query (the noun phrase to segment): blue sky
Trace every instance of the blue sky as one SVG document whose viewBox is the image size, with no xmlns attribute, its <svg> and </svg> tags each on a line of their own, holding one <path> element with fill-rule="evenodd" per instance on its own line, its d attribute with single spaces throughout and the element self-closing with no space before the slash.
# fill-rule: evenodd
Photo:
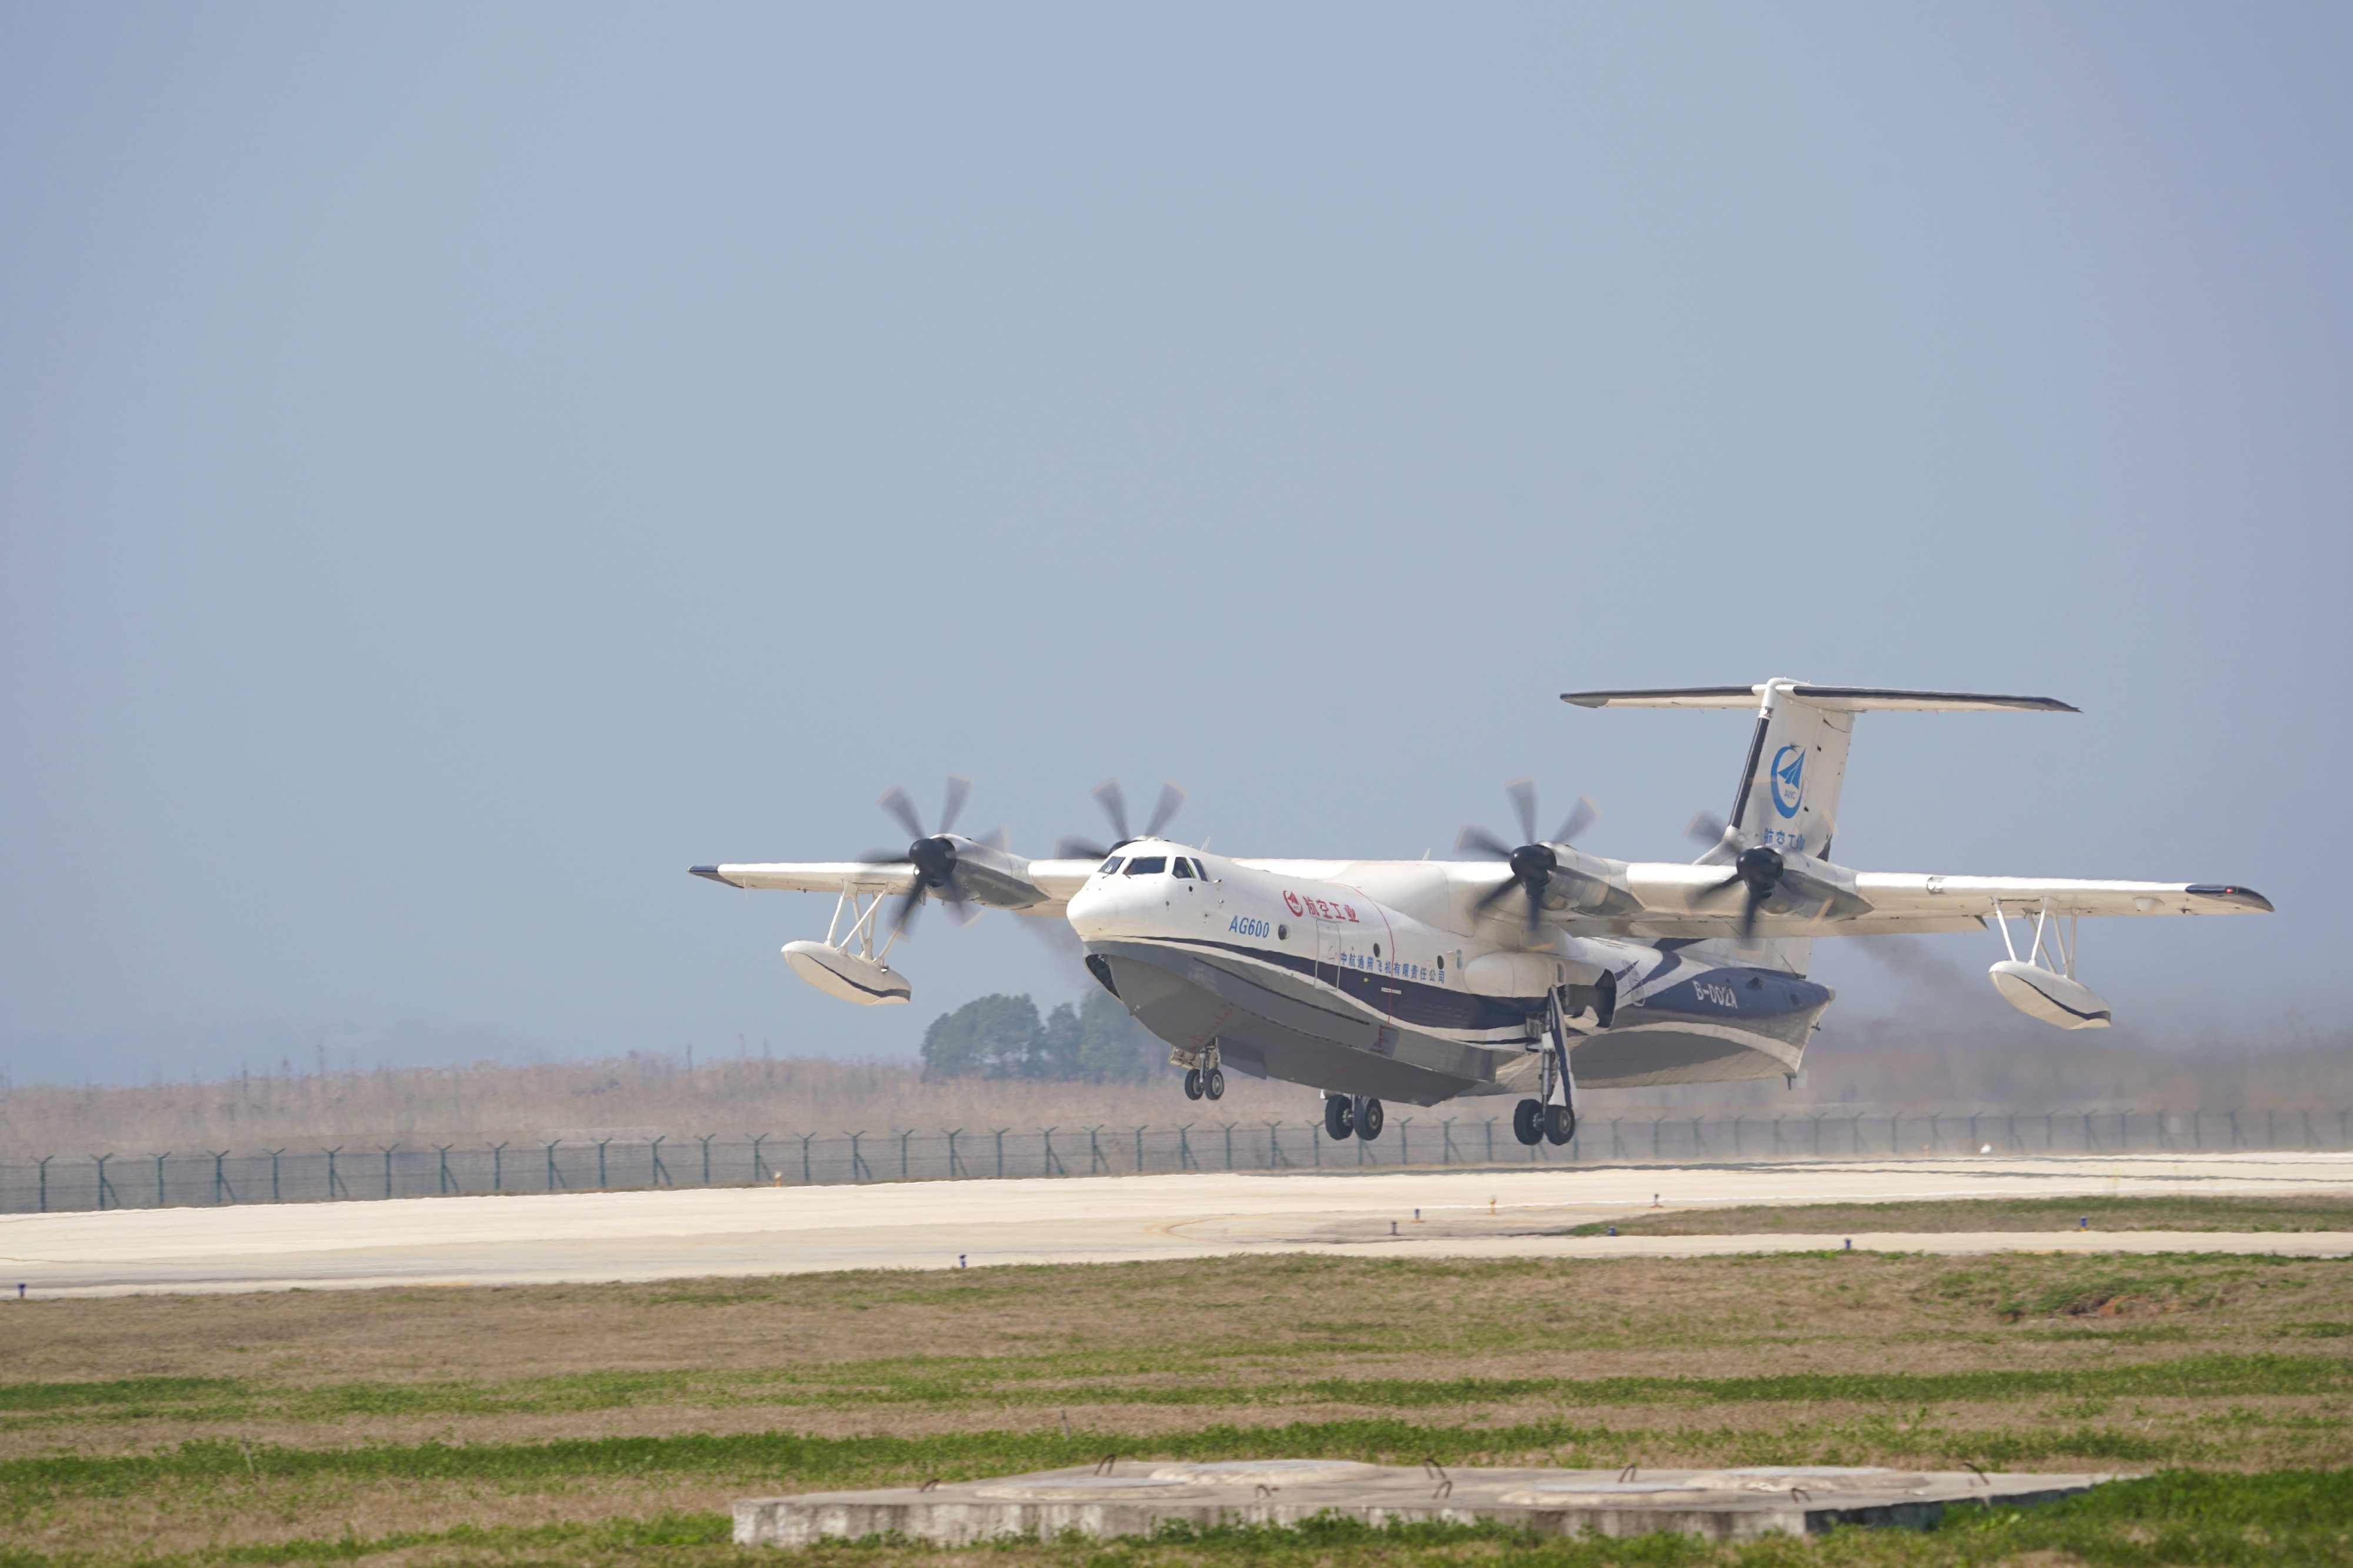
<svg viewBox="0 0 2353 1568">
<path fill-rule="evenodd" d="M 1745 736 L 1739 717 L 1570 710 L 1566 688 L 1798 679 L 2056 694 L 2082 718 L 1871 716 L 1860 723 L 1838 847 L 1868 868 L 2244 880 L 2280 904 L 2268 921 L 2108 922 L 2085 936 L 2085 976 L 2154 1034 L 2341 1024 L 2346 535 L 2353 483 L 2353 13 L 2326 5 L 1566 6 L 62 6 L 0 5 L 0 1067 L 18 1079 L 186 1074 L 335 1047 L 349 1060 L 731 1047 L 906 1055 L 933 1014 L 984 991 L 1077 988 L 1008 917 L 926 924 L 902 956 L 913 1007 L 849 1010 L 794 983 L 775 948 L 824 929 L 825 900 L 727 892 L 682 874 L 696 860 L 842 857 L 893 839 L 876 796 L 973 773 L 972 828 L 1005 822 L 1021 850 L 1097 826 L 1090 785 L 1187 784 L 1185 828 L 1233 853 L 1416 855 L 1505 815 L 1500 784 L 1533 773 L 1553 813 L 1591 792 L 1600 853 L 1682 859 L 1691 812 L 1725 809 Z M 1825 943 L 1816 973 L 1861 1008 L 1902 1003 L 1883 968 Z M 1955 964 L 1989 963 L 1991 936 L 1936 939 Z"/>
</svg>

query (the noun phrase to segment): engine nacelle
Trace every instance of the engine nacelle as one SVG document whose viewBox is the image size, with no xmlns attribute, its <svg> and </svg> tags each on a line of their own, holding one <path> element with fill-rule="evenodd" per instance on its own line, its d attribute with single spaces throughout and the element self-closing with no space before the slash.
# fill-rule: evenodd
<svg viewBox="0 0 2353 1568">
<path fill-rule="evenodd" d="M 819 941 L 797 941 L 784 945 L 781 954 L 800 978 L 826 994 L 849 1002 L 868 1005 L 909 1002 L 912 987 L 905 978 L 883 964 Z"/>
<path fill-rule="evenodd" d="M 2034 963 L 2008 959 L 1992 964 L 1989 972 L 1992 984 L 2004 999 L 2022 1013 L 2052 1026 L 2065 1029 L 2104 1028 L 2111 1026 L 2110 1009 L 2105 999 L 2076 980 Z"/>
</svg>

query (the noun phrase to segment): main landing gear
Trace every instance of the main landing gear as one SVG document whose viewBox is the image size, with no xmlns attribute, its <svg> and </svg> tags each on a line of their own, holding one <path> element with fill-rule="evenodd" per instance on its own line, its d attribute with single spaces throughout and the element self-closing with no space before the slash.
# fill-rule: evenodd
<svg viewBox="0 0 2353 1568">
<path fill-rule="evenodd" d="M 1325 1098 L 1324 1122 L 1327 1133 L 1335 1141 L 1355 1137 L 1368 1142 L 1378 1138 L 1386 1120 L 1382 1103 L 1376 1098 L 1331 1095 Z"/>
<path fill-rule="evenodd" d="M 1534 1146 L 1541 1141 L 1558 1146 L 1567 1144 L 1576 1134 L 1577 1118 L 1574 1104 L 1574 1079 L 1569 1068 L 1565 1026 L 1557 992 L 1551 996 L 1547 1020 L 1550 1040 L 1540 1064 L 1540 1085 L 1537 1098 L 1519 1100 L 1513 1118 L 1514 1135 L 1523 1145 Z M 1561 1103 L 1551 1103 L 1556 1090 Z"/>
</svg>

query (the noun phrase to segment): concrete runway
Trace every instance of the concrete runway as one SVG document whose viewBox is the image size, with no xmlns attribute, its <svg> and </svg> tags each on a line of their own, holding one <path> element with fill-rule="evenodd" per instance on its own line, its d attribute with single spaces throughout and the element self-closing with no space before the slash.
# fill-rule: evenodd
<svg viewBox="0 0 2353 1568">
<path fill-rule="evenodd" d="M 1844 1237 L 1565 1237 L 1564 1227 L 1651 1211 L 1757 1203 L 2137 1194 L 2278 1194 L 2349 1190 L 2353 1154 L 2245 1152 L 2229 1155 L 1936 1159 L 1347 1173 L 1219 1173 L 461 1197 L 0 1216 L 0 1292 L 22 1280 L 39 1296 L 622 1280 L 854 1269 L 1116 1261 L 1290 1251 L 1373 1257 L 1545 1258 L 1679 1257 L 1837 1248 Z M 1853 1236 L 1857 1249 L 1958 1254 L 2000 1251 L 2236 1251 L 2311 1256 L 2353 1256 L 2353 1233 L 2053 1232 Z"/>
</svg>

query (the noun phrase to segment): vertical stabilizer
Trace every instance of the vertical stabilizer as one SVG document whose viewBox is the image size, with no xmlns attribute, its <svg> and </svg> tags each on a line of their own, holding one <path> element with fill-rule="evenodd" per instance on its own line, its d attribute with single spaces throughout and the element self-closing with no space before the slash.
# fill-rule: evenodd
<svg viewBox="0 0 2353 1568">
<path fill-rule="evenodd" d="M 1810 703 L 1792 692 L 1797 683 L 1778 679 L 1758 688 L 1760 707 L 1746 761 L 1728 818 L 1733 842 L 1718 850 L 1727 858 L 1738 848 L 1759 846 L 1829 860 L 1854 715 Z"/>
</svg>

